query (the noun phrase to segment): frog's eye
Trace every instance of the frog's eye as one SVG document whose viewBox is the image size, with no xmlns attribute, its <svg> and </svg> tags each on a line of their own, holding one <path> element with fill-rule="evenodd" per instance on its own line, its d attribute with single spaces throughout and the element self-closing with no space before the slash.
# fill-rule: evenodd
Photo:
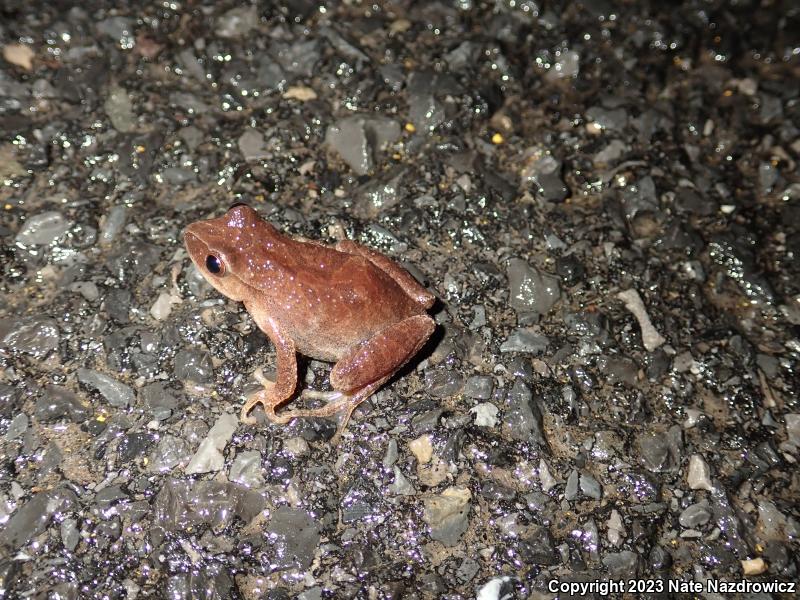
<svg viewBox="0 0 800 600">
<path fill-rule="evenodd" d="M 224 264 L 221 259 L 217 256 L 213 254 L 209 254 L 206 258 L 205 264 L 208 271 L 215 275 L 220 275 L 220 276 L 224 274 Z"/>
<path fill-rule="evenodd" d="M 243 206 L 248 207 L 249 205 L 245 203 L 241 202 L 238 202 L 231 205 L 228 210 L 231 210 L 237 207 Z"/>
</svg>

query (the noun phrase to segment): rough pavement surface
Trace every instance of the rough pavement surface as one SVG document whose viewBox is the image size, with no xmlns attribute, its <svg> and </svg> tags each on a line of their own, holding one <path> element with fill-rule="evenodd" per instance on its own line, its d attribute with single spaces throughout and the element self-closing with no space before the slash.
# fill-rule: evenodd
<svg viewBox="0 0 800 600">
<path fill-rule="evenodd" d="M 551 598 L 548 584 L 613 579 L 776 582 L 798 580 L 800 497 L 800 12 L 792 2 L 556 2 L 463 0 L 448 2 L 47 2 L 7 0 L 0 13 L 0 598 Z M 437 333 L 415 362 L 357 410 L 339 446 L 330 445 L 334 422 L 302 419 L 286 426 L 241 424 L 237 418 L 256 368 L 274 369 L 275 352 L 240 305 L 222 299 L 191 266 L 179 236 L 188 222 L 220 214 L 235 201 L 248 202 L 283 231 L 331 243 L 346 238 L 374 247 L 404 264 L 437 295 Z M 324 390 L 330 366 L 305 360 L 300 381 Z"/>
</svg>

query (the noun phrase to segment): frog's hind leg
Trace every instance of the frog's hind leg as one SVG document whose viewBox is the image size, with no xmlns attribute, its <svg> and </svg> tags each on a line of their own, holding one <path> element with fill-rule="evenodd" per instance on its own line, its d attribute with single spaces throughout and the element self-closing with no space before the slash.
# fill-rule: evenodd
<svg viewBox="0 0 800 600">
<path fill-rule="evenodd" d="M 356 407 L 375 392 L 420 350 L 435 329 L 435 322 L 427 315 L 414 315 L 384 328 L 371 338 L 347 350 L 331 371 L 330 380 L 335 392 L 304 392 L 307 397 L 327 399 L 328 404 L 316 409 L 300 409 L 281 412 L 278 417 L 286 420 L 297 417 L 329 417 L 344 411 L 336 436 L 340 436 Z"/>
</svg>

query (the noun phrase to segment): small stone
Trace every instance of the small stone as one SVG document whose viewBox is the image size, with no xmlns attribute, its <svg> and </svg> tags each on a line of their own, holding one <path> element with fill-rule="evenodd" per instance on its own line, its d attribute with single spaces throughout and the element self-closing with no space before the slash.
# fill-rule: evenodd
<svg viewBox="0 0 800 600">
<path fill-rule="evenodd" d="M 494 404 L 487 402 L 481 403 L 471 408 L 469 412 L 475 415 L 474 425 L 481 427 L 495 427 L 499 421 L 498 417 L 499 409 Z"/>
<path fill-rule="evenodd" d="M 264 483 L 261 464 L 262 461 L 260 452 L 254 450 L 252 451 L 242 451 L 237 454 L 231 465 L 229 475 L 229 480 L 249 488 L 256 488 L 261 487 Z"/>
<path fill-rule="evenodd" d="M 580 488 L 583 494 L 587 497 L 599 500 L 602 496 L 602 487 L 598 481 L 595 478 L 588 474 L 581 474 L 579 479 L 580 483 Z"/>
<path fill-rule="evenodd" d="M 602 562 L 608 570 L 610 577 L 616 578 L 622 578 L 635 577 L 637 570 L 638 556 L 633 552 L 627 550 L 616 553 L 608 553 L 603 557 Z"/>
<path fill-rule="evenodd" d="M 224 413 L 218 419 L 205 438 L 185 469 L 186 474 L 190 475 L 202 473 L 220 471 L 224 465 L 224 457 L 222 452 L 232 436 L 238 424 L 238 419 L 234 414 Z"/>
<path fill-rule="evenodd" d="M 217 19 L 215 32 L 218 37 L 229 39 L 242 38 L 259 25 L 259 15 L 256 6 L 243 6 L 230 9 Z"/>
<path fill-rule="evenodd" d="M 712 514 L 706 502 L 701 502 L 689 506 L 683 511 L 679 517 L 679 522 L 682 527 L 687 528 L 696 528 L 706 524 L 711 519 Z"/>
<path fill-rule="evenodd" d="M 185 441 L 175 436 L 169 435 L 163 435 L 158 443 L 151 451 L 148 457 L 148 471 L 155 473 L 165 473 L 171 471 L 179 466 L 187 464 L 191 455 L 189 447 Z"/>
<path fill-rule="evenodd" d="M 22 44 L 15 44 L 8 44 L 3 47 L 3 58 L 8 62 L 22 68 L 27 71 L 32 71 L 33 67 L 32 59 L 34 58 L 35 54 L 31 48 Z"/>
<path fill-rule="evenodd" d="M 427 93 L 412 93 L 409 102 L 409 120 L 419 132 L 431 132 L 443 122 L 446 117 L 443 105 L 431 94 Z"/>
<path fill-rule="evenodd" d="M 134 130 L 136 125 L 136 119 L 127 90 L 118 85 L 112 85 L 109 90 L 107 98 L 104 104 L 105 111 L 113 127 L 119 132 L 126 133 Z"/>
<path fill-rule="evenodd" d="M 440 542 L 446 546 L 454 546 L 468 527 L 468 516 L 470 508 L 471 493 L 468 488 L 455 486 L 446 489 L 439 495 L 425 498 L 424 503 L 423 518 L 430 528 L 431 538 Z"/>
<path fill-rule="evenodd" d="M 520 175 L 522 180 L 531 183 L 537 196 L 548 202 L 560 202 L 569 196 L 570 190 L 563 181 L 561 173 L 563 169 L 563 163 L 547 152 L 544 152 L 537 148 L 528 149 L 522 159 L 523 166 Z"/>
<path fill-rule="evenodd" d="M 393 467 L 394 479 L 393 483 L 388 486 L 389 492 L 396 495 L 413 495 L 417 493 L 413 486 L 403 474 L 401 470 L 396 466 Z"/>
<path fill-rule="evenodd" d="M 764 574 L 768 567 L 765 561 L 761 557 L 753 559 L 742 560 L 741 563 L 743 574 L 747 576 Z"/>
<path fill-rule="evenodd" d="M 60 333 L 56 321 L 46 317 L 33 316 L 16 319 L 0 319 L 0 344 L 14 351 L 28 354 L 38 359 L 44 358 L 51 352 L 57 349 L 60 339 Z"/>
<path fill-rule="evenodd" d="M 299 457 L 307 455 L 309 453 L 310 449 L 308 442 L 301 436 L 293 436 L 286 439 L 283 444 L 283 450 L 292 457 Z"/>
<path fill-rule="evenodd" d="M 621 545 L 624 540 L 625 534 L 625 528 L 620 514 L 615 508 L 611 513 L 611 514 L 606 524 L 608 530 L 607 535 L 610 545 L 617 546 Z"/>
<path fill-rule="evenodd" d="M 294 99 L 302 102 L 306 102 L 317 98 L 317 94 L 312 88 L 305 86 L 298 85 L 296 86 L 289 86 L 283 94 L 282 97 L 285 99 Z"/>
<path fill-rule="evenodd" d="M 11 421 L 5 434 L 4 439 L 7 441 L 11 441 L 20 437 L 28 430 L 29 424 L 29 417 L 24 413 L 18 413 Z"/>
<path fill-rule="evenodd" d="M 366 175 L 374 169 L 376 162 L 376 153 L 384 146 L 395 141 L 401 136 L 400 125 L 395 121 L 386 117 L 354 115 L 341 119 L 327 129 L 325 140 L 325 144 L 338 153 L 357 175 Z"/>
<path fill-rule="evenodd" d="M 264 532 L 265 539 L 270 540 L 268 556 L 273 568 L 279 569 L 296 568 L 304 570 L 310 567 L 320 540 L 320 536 L 317 524 L 305 511 L 287 506 L 281 506 L 272 513 L 271 519 Z"/>
<path fill-rule="evenodd" d="M 504 353 L 511 352 L 523 352 L 535 355 L 541 355 L 546 351 L 549 341 L 547 337 L 540 335 L 532 328 L 521 328 L 512 332 L 506 341 L 500 346 L 500 351 Z"/>
<path fill-rule="evenodd" d="M 477 591 L 476 600 L 505 600 L 513 597 L 513 590 L 510 585 L 511 581 L 511 577 L 507 576 L 492 578 Z"/>
<path fill-rule="evenodd" d="M 165 321 L 171 312 L 173 306 L 182 303 L 180 296 L 167 292 L 161 292 L 156 300 L 151 307 L 149 311 L 152 317 L 158 321 Z"/>
<path fill-rule="evenodd" d="M 555 486 L 558 482 L 556 478 L 552 475 L 546 462 L 542 459 L 540 459 L 538 471 L 542 489 L 546 493 Z"/>
<path fill-rule="evenodd" d="M 518 377 L 508 394 L 508 409 L 505 411 L 503 429 L 505 433 L 515 440 L 533 443 L 541 447 L 547 446 L 542 427 L 542 415 L 538 402 L 534 401 L 530 388 Z"/>
<path fill-rule="evenodd" d="M 174 374 L 177 379 L 184 382 L 207 383 L 213 380 L 213 362 L 209 353 L 201 350 L 183 349 L 176 354 L 174 361 Z"/>
<path fill-rule="evenodd" d="M 578 471 L 573 469 L 570 474 L 568 478 L 566 483 L 564 496 L 566 500 L 570 501 L 574 501 L 578 495 L 579 477 Z"/>
<path fill-rule="evenodd" d="M 430 435 L 423 435 L 409 442 L 409 449 L 416 458 L 419 464 L 426 464 L 432 459 L 433 449 Z"/>
<path fill-rule="evenodd" d="M 387 444 L 387 448 L 382 461 L 383 468 L 388 468 L 393 466 L 396 462 L 398 457 L 398 446 L 396 438 L 391 438 Z"/>
<path fill-rule="evenodd" d="M 710 468 L 703 458 L 696 454 L 691 456 L 689 463 L 686 477 L 689 487 L 694 490 L 701 489 L 712 491 L 713 487 L 710 476 Z"/>
<path fill-rule="evenodd" d="M 60 528 L 60 532 L 63 544 L 66 549 L 71 552 L 75 550 L 80 540 L 80 533 L 78 529 L 78 523 L 76 519 L 68 518 L 62 521 Z"/>
<path fill-rule="evenodd" d="M 470 398 L 481 400 L 487 400 L 491 398 L 494 385 L 494 379 L 488 376 L 473 376 L 468 378 L 464 387 L 464 395 Z"/>
<path fill-rule="evenodd" d="M 248 129 L 238 138 L 238 147 L 244 159 L 249 162 L 268 159 L 272 156 L 267 149 L 263 135 L 255 129 Z"/>
<path fill-rule="evenodd" d="M 29 217 L 25 222 L 17 234 L 15 240 L 22 245 L 30 245 L 34 246 L 49 245 L 57 241 L 71 229 L 73 223 L 57 211 L 48 211 Z"/>
<path fill-rule="evenodd" d="M 135 395 L 133 389 L 126 385 L 100 372 L 90 369 L 79 368 L 77 372 L 78 381 L 85 386 L 94 389 L 112 406 L 118 408 L 126 408 L 132 405 L 135 400 Z"/>
<path fill-rule="evenodd" d="M 788 413 L 783 416 L 786 424 L 786 431 L 789 442 L 796 446 L 800 446 L 800 414 L 794 413 Z"/>
<path fill-rule="evenodd" d="M 560 288 L 558 278 L 541 272 L 520 258 L 511 258 L 508 263 L 508 275 L 510 291 L 509 303 L 517 312 L 528 313 L 546 314 L 560 298 Z"/>
<path fill-rule="evenodd" d="M 643 345 L 648 352 L 652 352 L 657 348 L 665 343 L 666 339 L 660 335 L 653 325 L 647 313 L 643 302 L 637 291 L 633 289 L 631 289 L 618 293 L 617 297 L 623 301 L 627 310 L 631 312 L 638 321 L 642 334 L 642 339 Z"/>
</svg>

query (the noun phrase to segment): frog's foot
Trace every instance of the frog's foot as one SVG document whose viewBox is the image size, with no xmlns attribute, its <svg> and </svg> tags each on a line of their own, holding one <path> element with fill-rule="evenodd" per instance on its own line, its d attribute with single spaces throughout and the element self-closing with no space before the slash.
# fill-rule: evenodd
<svg viewBox="0 0 800 600">
<path fill-rule="evenodd" d="M 323 406 L 315 409 L 299 409 L 284 411 L 277 416 L 281 419 L 319 417 L 326 418 L 342 413 L 342 417 L 337 428 L 337 432 L 331 441 L 336 444 L 346 427 L 353 412 L 360 404 L 384 384 L 389 377 L 385 377 L 353 393 L 346 393 L 341 391 L 325 392 L 306 390 L 302 391 L 302 396 L 314 399 L 321 399 L 329 402 Z"/>
<path fill-rule="evenodd" d="M 251 425 L 257 424 L 257 419 L 249 414 L 257 404 L 261 404 L 268 419 L 275 423 L 284 424 L 288 422 L 291 417 L 286 418 L 282 415 L 276 415 L 276 408 L 284 401 L 279 398 L 275 398 L 274 389 L 276 383 L 266 378 L 261 368 L 258 368 L 253 374 L 254 378 L 265 388 L 254 393 L 249 396 L 242 409 L 240 419 L 243 423 Z"/>
</svg>

